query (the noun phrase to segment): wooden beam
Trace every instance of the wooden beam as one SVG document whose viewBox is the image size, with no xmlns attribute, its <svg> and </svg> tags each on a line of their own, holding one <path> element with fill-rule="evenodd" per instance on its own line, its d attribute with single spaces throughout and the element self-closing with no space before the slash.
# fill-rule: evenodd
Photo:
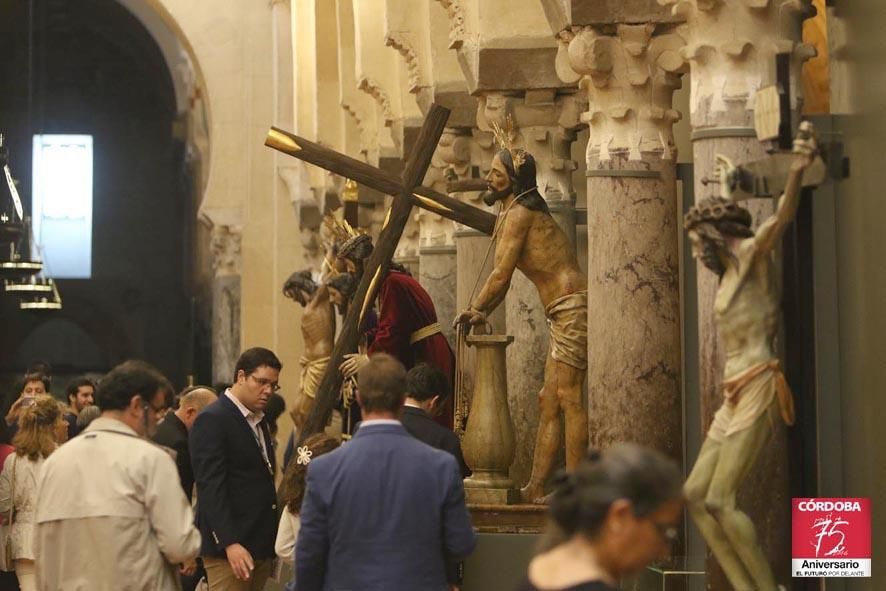
<svg viewBox="0 0 886 591">
<path fill-rule="evenodd" d="M 396 196 L 403 194 L 404 184 L 395 176 L 380 170 L 366 163 L 350 157 L 273 126 L 266 137 L 265 145 L 294 157 L 354 180 L 360 184 L 389 195 Z M 489 235 L 493 232 L 496 219 L 494 215 L 449 196 L 417 183 L 407 196 L 413 205 L 472 228 Z M 413 158 L 417 152 L 413 150 Z"/>
<path fill-rule="evenodd" d="M 299 440 L 324 429 L 337 402 L 343 378 L 339 368 L 346 354 L 356 351 L 360 332 L 360 324 L 363 311 L 375 297 L 411 213 L 414 199 L 409 198 L 425 175 L 444 129 L 449 111 L 438 105 L 432 105 L 419 134 L 414 150 L 406 166 L 393 203 L 371 255 L 365 263 L 363 275 L 354 295 L 322 380 L 318 388 L 314 405 L 306 420 Z M 363 174 L 364 178 L 376 179 L 378 174 Z M 349 176 L 355 180 L 362 182 L 357 176 Z M 353 168 L 358 173 L 362 166 Z M 335 158 L 332 165 L 341 159 Z"/>
<path fill-rule="evenodd" d="M 485 179 L 477 178 L 469 178 L 449 182 L 446 189 L 448 193 L 484 191 L 488 189 L 487 181 Z"/>
</svg>

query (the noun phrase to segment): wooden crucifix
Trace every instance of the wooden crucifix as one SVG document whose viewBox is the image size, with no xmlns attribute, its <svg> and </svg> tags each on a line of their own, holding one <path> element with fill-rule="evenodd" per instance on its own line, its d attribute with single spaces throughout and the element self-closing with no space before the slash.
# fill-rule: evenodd
<svg viewBox="0 0 886 591">
<path fill-rule="evenodd" d="M 339 367 L 345 355 L 356 350 L 362 313 L 374 297 L 391 260 L 414 205 L 475 229 L 489 235 L 493 233 L 496 216 L 421 185 L 449 116 L 449 110 L 434 103 L 429 110 L 406 165 L 401 179 L 374 167 L 279 129 L 272 127 L 267 136 L 265 145 L 302 160 L 311 163 L 394 197 L 393 203 L 386 217 L 372 253 L 365 265 L 365 269 L 347 312 L 324 375 L 316 394 L 316 401 L 305 422 L 300 438 L 323 430 L 337 401 L 343 379 Z"/>
</svg>

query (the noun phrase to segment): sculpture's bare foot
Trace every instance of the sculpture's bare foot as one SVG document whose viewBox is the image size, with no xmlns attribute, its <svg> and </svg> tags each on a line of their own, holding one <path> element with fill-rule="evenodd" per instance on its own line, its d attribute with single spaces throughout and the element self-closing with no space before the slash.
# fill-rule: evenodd
<svg viewBox="0 0 886 591">
<path fill-rule="evenodd" d="M 548 498 L 544 495 L 544 491 L 542 487 L 528 484 L 520 490 L 521 503 L 525 504 L 547 504 Z"/>
<path fill-rule="evenodd" d="M 532 503 L 538 505 L 548 505 L 550 502 L 554 493 L 552 491 L 550 494 L 544 495 L 533 500 Z"/>
</svg>

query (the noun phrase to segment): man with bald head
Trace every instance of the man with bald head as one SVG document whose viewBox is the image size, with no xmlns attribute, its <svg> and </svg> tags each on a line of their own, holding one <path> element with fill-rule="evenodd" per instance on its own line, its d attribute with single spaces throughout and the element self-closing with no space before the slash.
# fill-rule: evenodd
<svg viewBox="0 0 886 591">
<path fill-rule="evenodd" d="M 153 438 L 154 442 L 171 449 L 176 453 L 175 459 L 182 487 L 189 501 L 192 500 L 194 477 L 188 445 L 188 434 L 198 414 L 207 406 L 217 399 L 215 391 L 205 386 L 193 386 L 183 390 L 179 396 L 179 404 L 178 409 L 171 413 L 158 425 L 157 430 Z"/>
</svg>

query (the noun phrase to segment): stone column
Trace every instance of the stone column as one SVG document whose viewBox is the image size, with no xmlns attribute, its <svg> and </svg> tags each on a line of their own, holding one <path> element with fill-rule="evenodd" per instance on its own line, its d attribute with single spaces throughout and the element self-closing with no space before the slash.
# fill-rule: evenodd
<svg viewBox="0 0 886 591">
<path fill-rule="evenodd" d="M 212 383 L 229 383 L 233 380 L 234 368 L 240 352 L 241 250 L 241 231 L 240 227 L 215 225 L 211 232 L 211 249 L 213 257 L 214 278 L 212 284 Z"/>
<path fill-rule="evenodd" d="M 583 79 L 591 107 L 583 117 L 591 126 L 587 152 L 589 312 L 589 361 L 588 376 L 590 433 L 592 445 L 605 448 L 618 441 L 634 441 L 659 449 L 678 461 L 682 460 L 678 230 L 675 185 L 675 151 L 671 130 L 680 114 L 672 109 L 672 92 L 680 86 L 679 73 L 685 60 L 678 54 L 683 42 L 670 26 L 650 24 L 618 25 L 608 28 L 576 27 L 561 34 L 561 41 L 567 42 L 571 66 Z"/>
<path fill-rule="evenodd" d="M 569 237 L 574 249 L 575 241 L 574 190 L 571 176 L 577 165 L 570 157 L 571 145 L 575 138 L 583 103 L 573 94 L 547 90 L 527 90 L 520 94 L 491 93 L 481 96 L 478 111 L 478 123 L 481 129 L 490 130 L 493 121 L 502 126 L 509 115 L 518 131 L 517 143 L 533 154 L 536 160 L 538 189 L 551 206 L 553 215 Z M 545 313 L 536 288 L 520 271 L 514 273 L 505 306 L 508 332 L 514 336 L 517 345 L 507 350 L 509 377 L 508 397 L 519 443 L 510 475 L 519 486 L 527 481 L 531 470 L 539 413 L 538 395 L 544 383 L 544 360 L 548 354 L 549 338 Z"/>
<path fill-rule="evenodd" d="M 416 216 L 420 229 L 419 256 L 420 282 L 428 292 L 434 302 L 443 333 L 452 347 L 456 348 L 456 335 L 451 323 L 459 311 L 457 307 L 457 250 L 454 236 L 457 224 L 436 214 L 423 210 L 417 210 Z M 470 176 L 471 162 L 471 130 L 447 128 L 440 140 L 430 168 L 425 178 L 425 184 L 445 194 L 447 183 L 450 177 L 462 179 Z"/>
<path fill-rule="evenodd" d="M 702 185 L 701 179 L 713 176 L 716 154 L 723 154 L 738 164 L 766 157 L 767 144 L 756 140 L 753 119 L 754 98 L 757 90 L 775 83 L 775 54 L 782 52 L 792 52 L 792 87 L 799 95 L 801 64 L 814 52 L 802 42 L 801 23 L 810 6 L 809 0 L 758 0 L 741 2 L 668 0 L 661 3 L 673 5 L 675 12 L 686 19 L 684 56 L 690 61 L 692 83 L 690 100 L 696 201 L 719 193 L 717 184 Z M 739 491 L 739 504 L 758 526 L 757 533 L 780 582 L 788 580 L 790 525 L 788 452 L 785 426 L 778 422 L 773 436 L 759 455 L 755 466 Z M 703 426 L 706 431 L 722 401 L 721 384 L 725 359 L 719 342 L 713 308 L 717 285 L 716 277 L 699 264 L 698 274 L 699 376 Z M 770 201 L 756 200 L 745 204 L 753 215 L 755 225 L 773 213 L 773 205 Z M 729 585 L 718 569 L 708 579 L 714 587 Z"/>
</svg>

